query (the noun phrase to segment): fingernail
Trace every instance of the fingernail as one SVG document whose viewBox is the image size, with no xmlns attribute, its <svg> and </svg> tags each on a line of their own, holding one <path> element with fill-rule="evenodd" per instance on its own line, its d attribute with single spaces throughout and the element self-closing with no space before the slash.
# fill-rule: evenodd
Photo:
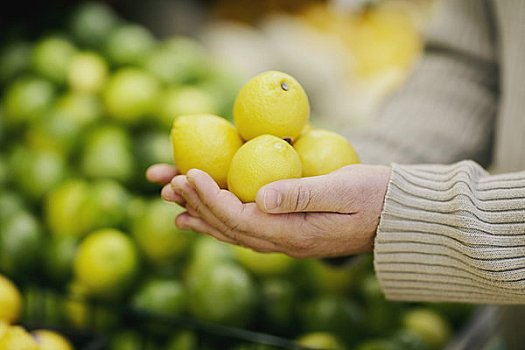
<svg viewBox="0 0 525 350">
<path fill-rule="evenodd" d="M 277 208 L 281 203 L 282 198 L 280 192 L 271 189 L 267 189 L 264 193 L 263 200 L 264 204 L 264 208 L 267 210 L 271 210 Z"/>
</svg>

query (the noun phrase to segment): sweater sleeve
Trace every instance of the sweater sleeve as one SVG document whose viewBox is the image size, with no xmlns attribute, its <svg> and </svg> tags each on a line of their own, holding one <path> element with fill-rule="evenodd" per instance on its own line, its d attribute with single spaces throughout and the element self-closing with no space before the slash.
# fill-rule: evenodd
<svg viewBox="0 0 525 350">
<path fill-rule="evenodd" d="M 350 129 L 345 134 L 356 149 L 364 163 L 387 164 L 391 162 L 405 163 L 449 163 L 471 158 L 484 166 L 489 164 L 493 125 L 496 113 L 498 95 L 497 86 L 497 66 L 494 21 L 490 7 L 485 0 L 439 1 L 425 37 L 425 53 L 403 86 L 386 102 L 374 123 L 363 130 Z"/>
<path fill-rule="evenodd" d="M 450 165 L 403 165 L 393 164 L 391 177 L 375 242 L 374 264 L 378 278 L 388 299 L 418 301 L 450 301 L 480 303 L 525 303 L 525 172 L 511 173 L 491 176 L 473 161 L 463 161 Z"/>
</svg>

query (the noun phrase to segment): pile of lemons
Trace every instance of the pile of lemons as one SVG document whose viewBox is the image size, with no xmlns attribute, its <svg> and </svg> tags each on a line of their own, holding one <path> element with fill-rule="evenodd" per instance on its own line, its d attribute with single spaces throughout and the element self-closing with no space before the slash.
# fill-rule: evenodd
<svg viewBox="0 0 525 350">
<path fill-rule="evenodd" d="M 254 202 L 258 189 L 264 185 L 277 180 L 322 175 L 327 174 L 349 164 L 359 163 L 359 158 L 354 148 L 345 138 L 333 131 L 314 128 L 309 121 L 310 108 L 307 95 L 298 81 L 288 74 L 277 71 L 268 71 L 255 76 L 242 87 L 235 100 L 233 111 L 234 124 L 216 115 L 204 114 L 181 116 L 175 119 L 171 132 L 174 160 L 177 167 L 182 174 L 193 168 L 205 171 L 216 181 L 221 188 L 226 188 L 238 196 L 244 202 Z"/>
<path fill-rule="evenodd" d="M 28 332 L 23 326 L 13 324 L 19 320 L 23 304 L 23 299 L 21 293 L 12 281 L 0 274 L 0 350 L 74 350 L 73 346 L 63 335 L 51 330 L 41 329 Z"/>
</svg>

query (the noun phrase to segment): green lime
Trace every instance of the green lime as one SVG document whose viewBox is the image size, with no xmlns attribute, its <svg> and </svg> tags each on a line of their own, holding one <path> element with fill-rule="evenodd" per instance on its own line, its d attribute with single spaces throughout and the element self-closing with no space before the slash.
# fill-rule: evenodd
<svg viewBox="0 0 525 350">
<path fill-rule="evenodd" d="M 88 224 L 89 230 L 107 227 L 119 227 L 123 225 L 127 216 L 127 207 L 130 199 L 130 195 L 125 187 L 118 182 L 113 180 L 105 179 L 91 182 L 87 201 L 84 203 L 83 210 L 84 221 Z"/>
<path fill-rule="evenodd" d="M 157 265 L 168 262 L 180 257 L 185 254 L 191 242 L 195 235 L 193 232 L 178 229 L 174 224 L 174 217 L 185 209 L 175 204 L 166 202 L 161 199 L 155 199 L 148 202 L 140 215 L 133 220 L 132 225 L 132 234 L 140 250 L 147 260 Z"/>
<path fill-rule="evenodd" d="M 419 307 L 407 311 L 402 320 L 403 326 L 408 330 L 418 335 L 433 349 L 441 349 L 447 342 L 451 333 L 451 329 L 449 323 L 444 317 L 431 308 Z"/>
<path fill-rule="evenodd" d="M 74 55 L 68 68 L 68 82 L 72 90 L 87 93 L 95 93 L 100 92 L 105 83 L 108 75 L 108 65 L 105 59 L 97 53 L 89 51 L 85 51 L 83 52 L 79 52 Z"/>
<path fill-rule="evenodd" d="M 290 281 L 283 278 L 265 278 L 260 281 L 261 285 L 262 305 L 264 305 L 262 312 L 264 316 L 266 324 L 273 329 L 276 334 L 288 334 L 285 332 L 290 331 L 290 327 L 295 324 L 294 313 L 296 294 L 295 285 Z"/>
<path fill-rule="evenodd" d="M 309 347 L 317 349 L 332 350 L 344 350 L 345 348 L 340 340 L 334 335 L 330 333 L 326 332 L 312 332 L 301 335 L 297 340 L 300 345 Z"/>
<path fill-rule="evenodd" d="M 3 155 L 1 153 L 0 155 L 0 188 L 2 188 L 8 181 L 8 173 L 9 175 L 8 169 L 7 162 Z"/>
<path fill-rule="evenodd" d="M 81 243 L 77 251 L 74 261 L 74 277 L 81 283 L 85 285 L 91 295 L 103 298 L 114 298 L 122 295 L 130 287 L 138 273 L 139 267 L 139 261 L 134 243 L 127 235 L 120 231 L 113 229 L 101 229 L 89 234 Z"/>
<path fill-rule="evenodd" d="M 62 283 L 68 281 L 72 275 L 72 268 L 74 259 L 78 245 L 78 241 L 76 237 L 70 236 L 57 236 L 46 240 L 43 255 L 44 256 L 43 263 L 43 268 L 47 276 L 50 280 L 58 283 Z"/>
<path fill-rule="evenodd" d="M 111 336 L 108 346 L 108 350 L 143 350 L 143 341 L 144 343 L 143 337 L 139 332 L 131 330 L 123 330 L 117 332 Z"/>
<path fill-rule="evenodd" d="M 2 48 L 0 52 L 0 82 L 4 82 L 4 83 L 20 74 L 27 72 L 31 58 L 32 47 L 30 43 L 22 41 L 16 41 Z"/>
<path fill-rule="evenodd" d="M 50 109 L 54 100 L 55 94 L 55 87 L 51 82 L 38 78 L 24 76 L 17 79 L 7 88 L 3 99 L 5 119 L 7 125 L 16 125 L 28 121 L 33 121 L 37 119 Z"/>
<path fill-rule="evenodd" d="M 187 273 L 191 275 L 191 270 L 207 269 L 208 266 L 226 262 L 234 262 L 234 257 L 231 245 L 217 240 L 208 236 L 199 236 L 193 246 L 191 257 L 188 267 L 188 271 Z"/>
<path fill-rule="evenodd" d="M 218 263 L 194 271 L 194 273 L 189 275 L 187 279 L 188 297 L 188 305 L 190 314 L 198 319 L 225 325 L 241 327 L 247 325 L 250 321 L 253 315 L 258 297 L 256 285 L 247 272 L 240 267 L 232 263 Z"/>
<path fill-rule="evenodd" d="M 408 330 L 401 329 L 397 331 L 391 338 L 392 342 L 396 343 L 400 350 L 430 350 L 430 348 L 423 338 L 420 335 Z"/>
<path fill-rule="evenodd" d="M 181 331 L 172 336 L 168 341 L 166 346 L 166 350 L 199 350 L 199 340 L 197 335 L 195 332 L 187 330 L 188 331 Z"/>
<path fill-rule="evenodd" d="M 44 217 L 52 236 L 70 236 L 79 237 L 87 233 L 90 229 L 89 224 L 85 222 L 84 211 L 85 203 L 87 202 L 90 190 L 90 185 L 84 180 L 69 180 L 64 182 L 50 192 L 46 197 L 44 203 Z"/>
<path fill-rule="evenodd" d="M 107 178 L 125 182 L 131 179 L 135 170 L 134 157 L 132 153 L 132 147 L 131 140 L 125 129 L 116 126 L 106 125 L 102 125 L 93 130 L 87 135 L 81 155 L 81 169 L 84 175 L 92 179 Z"/>
<path fill-rule="evenodd" d="M 110 61 L 117 65 L 136 65 L 142 63 L 147 55 L 154 47 L 156 43 L 156 40 L 150 31 L 146 28 L 137 24 L 127 24 L 117 28 L 110 33 L 105 44 L 105 52 Z"/>
<path fill-rule="evenodd" d="M 67 78 L 68 69 L 71 61 L 75 53 L 76 49 L 70 41 L 62 37 L 56 36 L 52 36 L 50 37 L 46 37 L 37 42 L 32 53 L 32 64 L 35 71 L 45 77 L 57 83 L 65 83 Z"/>
<path fill-rule="evenodd" d="M 32 199 L 39 199 L 63 181 L 66 176 L 67 169 L 65 161 L 61 154 L 53 151 L 44 149 L 32 149 L 23 146 L 19 146 L 14 149 L 10 155 L 9 163 L 13 173 L 13 180 L 26 196 Z"/>
<path fill-rule="evenodd" d="M 68 321 L 68 325 L 74 328 L 86 330 L 90 332 L 94 331 L 103 331 L 106 335 L 108 331 L 116 328 L 121 322 L 119 314 L 110 308 L 103 305 L 99 305 L 89 298 L 90 292 L 89 288 L 77 280 L 72 280 L 67 286 L 67 294 L 62 300 L 65 319 Z"/>
<path fill-rule="evenodd" d="M 59 98 L 51 110 L 45 118 L 42 118 L 28 126 L 26 133 L 27 143 L 34 148 L 45 148 L 54 150 L 65 155 L 75 153 L 87 128 L 102 116 L 103 111 L 101 101 L 95 95 L 79 93 L 69 92 Z"/>
<path fill-rule="evenodd" d="M 309 285 L 308 287 L 316 293 L 330 293 L 344 295 L 348 293 L 355 284 L 355 274 L 356 270 L 351 266 L 342 266 L 338 267 L 329 265 L 321 260 L 307 260 L 305 263 L 305 275 Z"/>
<path fill-rule="evenodd" d="M 102 47 L 110 33 L 116 28 L 119 22 L 119 19 L 115 12 L 106 3 L 100 2 L 90 1 L 88 2 L 84 2 L 75 8 L 69 22 L 69 31 L 80 44 L 98 48 Z"/>
<path fill-rule="evenodd" d="M 169 135 L 166 131 L 147 130 L 137 135 L 134 139 L 134 152 L 138 167 L 137 174 L 137 186 L 140 186 L 145 192 L 148 191 L 158 193 L 158 185 L 148 182 L 144 175 L 148 167 L 154 164 L 161 163 L 171 164 L 173 161 L 173 149 Z"/>
<path fill-rule="evenodd" d="M 232 114 L 234 102 L 237 95 L 243 84 L 243 80 L 234 69 L 229 69 L 221 67 L 215 67 L 211 72 L 198 87 L 208 92 L 217 104 L 217 114 L 231 120 L 233 118 Z"/>
<path fill-rule="evenodd" d="M 238 261 L 244 268 L 258 276 L 274 276 L 283 275 L 289 272 L 293 268 L 295 260 L 287 255 L 280 253 L 260 253 L 244 247 L 237 246 L 233 246 L 233 250 Z"/>
<path fill-rule="evenodd" d="M 333 334 L 346 341 L 351 341 L 355 340 L 356 335 L 360 333 L 359 330 L 362 318 L 362 311 L 360 306 L 352 301 L 351 299 L 335 295 L 325 294 L 317 296 L 312 299 L 308 300 L 300 307 L 299 311 L 300 323 L 306 332 L 328 332 Z M 352 328 L 352 332 L 347 331 Z"/>
<path fill-rule="evenodd" d="M 157 115 L 161 126 L 170 127 L 178 116 L 194 114 L 216 114 L 218 110 L 217 103 L 212 95 L 206 90 L 197 88 L 197 87 L 188 86 L 184 87 L 168 89 L 160 98 L 158 104 L 158 110 Z"/>
<path fill-rule="evenodd" d="M 162 81 L 174 85 L 194 83 L 200 81 L 206 77 L 209 73 L 210 62 L 208 60 L 204 47 L 197 41 L 188 37 L 180 36 L 175 36 L 165 40 L 150 51 L 144 61 L 144 67 Z"/>
<path fill-rule="evenodd" d="M 4 222 L 10 217 L 16 214 L 25 210 L 25 204 L 20 193 L 9 190 L 2 190 L 0 193 L 0 223 Z"/>
<path fill-rule="evenodd" d="M 185 311 L 186 301 L 186 291 L 184 285 L 179 281 L 172 279 L 152 279 L 143 283 L 131 298 L 131 305 L 138 309 L 156 313 L 162 313 L 175 316 L 179 316 Z"/>
<path fill-rule="evenodd" d="M 5 272 L 10 275 L 22 277 L 27 273 L 34 271 L 38 267 L 43 239 L 42 229 L 36 217 L 32 213 L 22 211 L 17 213 L 0 223 L 0 270 Z"/>
<path fill-rule="evenodd" d="M 403 350 L 407 349 L 408 350 L 408 348 L 400 348 L 398 344 L 391 340 L 379 338 L 375 339 L 374 337 L 374 339 L 370 339 L 366 340 L 358 345 L 357 349 L 360 350 Z"/>
<path fill-rule="evenodd" d="M 113 118 L 117 120 L 129 123 L 135 123 L 140 121 L 143 117 L 152 113 L 156 107 L 157 98 L 160 91 L 160 86 L 158 81 L 150 74 L 137 68 L 122 68 L 111 76 L 103 92 L 103 100 L 108 114 Z"/>
</svg>

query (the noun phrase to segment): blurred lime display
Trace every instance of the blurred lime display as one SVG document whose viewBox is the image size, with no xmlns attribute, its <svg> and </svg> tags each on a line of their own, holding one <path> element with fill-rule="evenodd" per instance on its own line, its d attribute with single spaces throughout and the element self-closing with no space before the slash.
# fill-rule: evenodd
<svg viewBox="0 0 525 350">
<path fill-rule="evenodd" d="M 0 42 L 0 273 L 31 285 L 24 297 L 24 320 L 50 323 L 55 326 L 101 332 L 108 338 L 107 349 L 277 349 L 272 346 L 197 332 L 188 321 L 185 328 L 172 324 L 131 326 L 122 310 L 132 310 L 138 314 L 187 319 L 273 334 L 315 348 L 346 349 L 398 349 L 429 350 L 443 347 L 473 309 L 459 304 L 440 306 L 388 302 L 373 272 L 372 258 L 366 255 L 357 262 L 335 268 L 318 260 L 296 260 L 282 254 L 264 254 L 223 243 L 210 237 L 175 228 L 174 219 L 184 208 L 159 198 L 160 185 L 148 183 L 144 175 L 148 165 L 173 162 L 169 131 L 173 121 L 184 114 L 211 113 L 231 120 L 234 98 L 244 82 L 234 67 L 219 66 L 202 43 L 193 38 L 178 34 L 163 38 L 156 37 L 148 28 L 121 18 L 106 3 L 87 1 L 75 6 L 52 32 L 42 32 L 41 36 Z M 413 38 L 401 30 L 391 31 L 399 19 L 370 8 L 361 20 L 353 24 L 357 34 L 346 42 L 363 60 L 355 68 L 365 75 L 376 74 L 396 61 L 407 64 L 408 56 L 399 51 L 415 49 Z M 345 29 L 315 10 L 302 16 L 321 25 L 333 23 L 326 31 Z M 358 44 L 368 38 L 380 38 L 374 42 L 396 55 L 383 55 L 372 43 Z M 388 38 L 400 40 L 400 49 L 388 45 Z M 66 296 L 53 299 L 48 288 Z M 156 336 L 144 338 L 144 327 Z"/>
</svg>

